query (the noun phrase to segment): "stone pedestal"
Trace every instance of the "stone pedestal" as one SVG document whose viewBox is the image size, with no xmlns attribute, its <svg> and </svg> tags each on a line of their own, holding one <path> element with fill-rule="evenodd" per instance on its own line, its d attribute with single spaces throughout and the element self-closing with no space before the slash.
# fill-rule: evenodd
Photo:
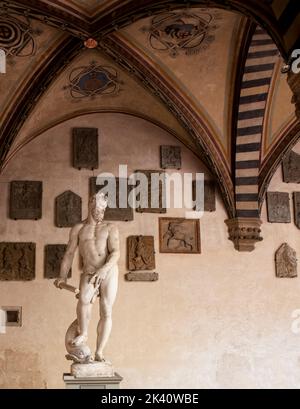
<svg viewBox="0 0 300 409">
<path fill-rule="evenodd" d="M 64 374 L 63 378 L 64 380 L 66 389 L 120 389 L 120 384 L 123 379 L 119 374 L 115 373 L 113 376 L 105 377 L 106 376 L 98 377 L 75 377 L 70 374 Z"/>
<path fill-rule="evenodd" d="M 75 377 L 76 378 L 82 378 L 91 377 L 95 378 L 102 377 L 113 377 L 114 375 L 114 369 L 111 363 L 107 361 L 101 362 L 96 361 L 89 363 L 85 364 L 73 363 L 71 366 L 71 375 Z"/>
</svg>

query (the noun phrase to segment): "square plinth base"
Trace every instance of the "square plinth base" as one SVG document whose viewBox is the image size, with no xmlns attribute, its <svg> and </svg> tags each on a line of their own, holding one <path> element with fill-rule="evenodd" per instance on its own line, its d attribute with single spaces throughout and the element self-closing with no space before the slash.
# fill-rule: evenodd
<svg viewBox="0 0 300 409">
<path fill-rule="evenodd" d="M 94 378 L 90 377 L 80 378 L 76 378 L 70 374 L 64 374 L 63 379 L 65 383 L 66 389 L 120 389 L 120 384 L 123 379 L 119 374 L 115 373 L 114 377 L 100 377 Z"/>
</svg>

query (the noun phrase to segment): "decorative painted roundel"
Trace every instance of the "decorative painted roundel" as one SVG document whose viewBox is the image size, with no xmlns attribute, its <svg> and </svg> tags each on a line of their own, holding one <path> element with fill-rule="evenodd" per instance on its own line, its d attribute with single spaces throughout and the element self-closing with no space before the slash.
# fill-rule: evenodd
<svg viewBox="0 0 300 409">
<path fill-rule="evenodd" d="M 34 40 L 32 35 L 34 34 L 33 30 L 31 29 L 29 20 L 26 22 L 23 21 L 14 17 L 5 15 L 0 17 L 0 48 L 4 50 L 7 56 L 29 56 L 34 54 L 35 50 L 35 45 Z"/>
<path fill-rule="evenodd" d="M 148 35 L 150 46 L 155 50 L 162 52 L 166 52 L 170 54 L 170 56 L 175 57 L 182 52 L 188 55 L 197 53 L 202 49 L 207 48 L 209 44 L 213 42 L 215 38 L 212 32 L 218 27 L 212 22 L 215 20 L 219 20 L 220 18 L 219 14 L 212 14 L 209 12 L 194 13 L 190 12 L 168 12 L 170 13 L 160 14 L 152 19 L 150 26 L 142 28 L 142 31 L 149 33 Z"/>
<path fill-rule="evenodd" d="M 74 98 L 95 97 L 101 95 L 113 95 L 119 93 L 121 81 L 119 81 L 117 72 L 111 67 L 101 66 L 94 62 L 92 62 L 89 66 L 79 67 L 71 71 L 69 78 L 69 85 L 64 88 L 70 89 L 71 95 Z"/>
</svg>

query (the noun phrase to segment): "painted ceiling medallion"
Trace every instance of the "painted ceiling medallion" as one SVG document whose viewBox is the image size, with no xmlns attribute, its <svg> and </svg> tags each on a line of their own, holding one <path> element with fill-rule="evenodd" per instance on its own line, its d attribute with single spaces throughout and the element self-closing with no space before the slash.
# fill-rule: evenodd
<svg viewBox="0 0 300 409">
<path fill-rule="evenodd" d="M 25 18 L 21 19 L 10 15 L 2 14 L 0 16 L 0 48 L 6 52 L 7 57 L 26 57 L 31 56 L 35 54 L 36 48 L 35 42 L 33 36 L 35 34 L 40 34 L 40 32 L 32 29 L 29 19 Z"/>
<path fill-rule="evenodd" d="M 115 95 L 119 93 L 121 81 L 118 78 L 118 73 L 111 67 L 98 65 L 96 62 L 91 62 L 89 66 L 78 67 L 72 70 L 69 77 L 69 85 L 64 88 L 70 89 L 71 96 L 75 99 L 89 97 L 95 97 L 101 95 Z"/>
<path fill-rule="evenodd" d="M 91 38 L 87 39 L 84 43 L 85 47 L 89 49 L 92 49 L 97 48 L 98 44 L 98 43 L 95 39 Z"/>
<path fill-rule="evenodd" d="M 216 13 L 205 12 L 197 13 L 183 11 L 179 12 L 170 12 L 154 17 L 151 21 L 151 25 L 147 27 L 143 27 L 141 31 L 149 33 L 149 42 L 152 48 L 155 50 L 168 53 L 174 58 L 182 52 L 188 55 L 196 54 L 203 49 L 205 49 L 214 41 L 215 37 L 212 33 L 218 28 L 217 25 L 213 24 L 215 20 L 220 20 L 220 15 Z"/>
</svg>

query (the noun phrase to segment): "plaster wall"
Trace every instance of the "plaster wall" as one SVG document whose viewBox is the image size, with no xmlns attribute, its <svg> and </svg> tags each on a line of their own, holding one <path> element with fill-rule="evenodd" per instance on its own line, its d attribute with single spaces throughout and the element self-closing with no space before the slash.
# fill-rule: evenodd
<svg viewBox="0 0 300 409">
<path fill-rule="evenodd" d="M 230 388 L 267 387 L 280 388 L 298 387 L 300 380 L 300 334 L 294 334 L 291 329 L 293 311 L 300 308 L 300 279 L 275 279 L 274 252 L 285 240 L 298 251 L 300 244 L 299 230 L 293 225 L 272 225 L 267 223 L 265 206 L 263 212 L 263 242 L 258 244 L 254 253 L 238 253 L 228 239 L 224 220 L 228 217 L 218 194 L 216 213 L 205 213 L 201 221 L 202 255 L 160 254 L 158 246 L 158 215 L 135 214 L 135 222 L 118 223 L 121 236 L 121 250 L 119 291 L 113 314 L 113 330 L 106 354 L 123 378 L 122 388 Z M 83 197 L 83 215 L 87 213 L 88 179 L 94 173 L 86 170 L 79 171 L 71 167 L 71 128 L 77 126 L 91 126 L 100 128 L 100 171 L 117 172 L 119 164 L 128 164 L 129 172 L 139 169 L 159 169 L 159 145 L 164 144 L 180 144 L 174 137 L 144 120 L 122 114 L 92 114 L 65 122 L 49 130 L 23 148 L 0 176 L 0 241 L 33 241 L 37 243 L 36 280 L 26 283 L 0 282 L 0 306 L 23 306 L 23 326 L 19 328 L 8 328 L 6 334 L 0 335 L 0 387 L 15 387 L 63 388 L 62 375 L 68 371 L 68 362 L 64 359 L 64 333 L 75 316 L 75 299 L 72 294 L 57 290 L 50 281 L 43 278 L 44 245 L 66 243 L 69 230 L 54 227 L 54 198 L 69 188 Z M 130 283 L 123 281 L 126 271 L 126 237 L 133 234 L 155 235 L 156 259 L 159 281 L 154 283 Z M 17 179 L 44 180 L 43 218 L 39 221 L 14 221 L 7 219 L 9 182 Z M 182 172 L 205 172 L 207 179 L 210 174 L 194 155 L 182 145 L 183 165 Z M 291 192 L 300 188 L 296 185 L 283 185 L 280 169 L 272 180 L 271 189 Z M 94 346 L 98 311 L 95 304 L 90 333 L 90 345 Z M 72 283 L 77 285 L 79 274 L 77 258 L 74 264 Z M 170 209 L 167 216 L 184 216 L 184 210 Z"/>
</svg>

